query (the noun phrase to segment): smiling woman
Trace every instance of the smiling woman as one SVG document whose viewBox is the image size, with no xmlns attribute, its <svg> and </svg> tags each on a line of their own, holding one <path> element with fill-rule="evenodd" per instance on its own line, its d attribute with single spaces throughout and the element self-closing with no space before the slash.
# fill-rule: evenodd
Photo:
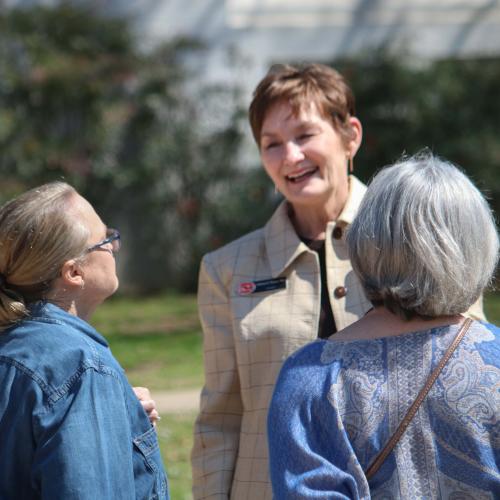
<svg viewBox="0 0 500 500">
<path fill-rule="evenodd" d="M 349 193 L 349 183 L 346 165 L 348 160 L 354 156 L 361 142 L 362 130 L 359 120 L 351 116 L 346 120 L 351 130 L 350 139 L 345 142 L 341 134 L 334 128 L 332 121 L 322 115 L 314 101 L 295 110 L 287 100 L 281 100 L 270 107 L 263 122 L 260 143 L 261 157 L 265 170 L 277 188 L 294 208 L 292 221 L 299 236 L 312 240 L 323 239 L 328 222 L 336 220 L 346 203 Z"/>
<path fill-rule="evenodd" d="M 201 395 L 201 409 L 196 424 L 192 458 L 194 498 L 246 498 L 271 499 L 266 428 L 267 411 L 276 379 L 284 360 L 301 346 L 319 337 L 327 337 L 356 321 L 371 308 L 348 258 L 345 236 L 367 188 L 348 172 L 362 139 L 362 127 L 355 115 L 353 94 L 343 77 L 330 67 L 313 64 L 302 67 L 274 66 L 256 88 L 249 112 L 250 122 L 265 170 L 285 199 L 264 227 L 233 242 L 203 258 L 199 281 L 199 310 L 204 333 L 205 385 Z M 474 309 L 477 316 L 482 317 L 481 306 Z"/>
<path fill-rule="evenodd" d="M 118 284 L 114 255 L 119 247 L 119 232 L 109 231 L 91 205 L 66 183 L 56 182 L 26 192 L 0 208 L 0 381 L 0 433 L 2 440 L 0 451 L 0 497 L 25 499 L 54 498 L 76 499 L 117 498 L 123 499 L 150 498 L 168 499 L 168 488 L 154 428 L 103 337 L 86 321 L 100 304 L 117 290 Z"/>
<path fill-rule="evenodd" d="M 370 307 L 352 270 L 347 256 L 344 235 L 365 192 L 364 184 L 348 174 L 348 166 L 360 146 L 362 135 L 362 126 L 354 114 L 354 98 L 342 76 L 328 66 L 310 65 L 302 68 L 283 66 L 273 68 L 256 89 L 250 109 L 250 121 L 265 170 L 285 199 L 265 227 L 205 256 L 200 272 L 199 307 L 205 338 L 205 384 L 201 400 L 201 411 L 196 424 L 192 461 L 195 498 L 249 498 L 272 499 L 272 493 L 268 475 L 268 459 L 265 421 L 274 384 L 284 359 L 298 348 L 318 337 L 327 337 L 361 317 Z"/>
</svg>

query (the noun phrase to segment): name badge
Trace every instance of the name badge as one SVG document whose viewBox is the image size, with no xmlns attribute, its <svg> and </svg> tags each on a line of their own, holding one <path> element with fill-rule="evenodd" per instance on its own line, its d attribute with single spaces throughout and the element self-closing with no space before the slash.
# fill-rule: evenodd
<svg viewBox="0 0 500 500">
<path fill-rule="evenodd" d="M 268 279 L 255 281 L 245 282 L 240 283 L 238 287 L 238 295 L 247 295 L 267 291 L 282 289 L 286 289 L 286 278 L 282 277 L 280 278 Z"/>
</svg>

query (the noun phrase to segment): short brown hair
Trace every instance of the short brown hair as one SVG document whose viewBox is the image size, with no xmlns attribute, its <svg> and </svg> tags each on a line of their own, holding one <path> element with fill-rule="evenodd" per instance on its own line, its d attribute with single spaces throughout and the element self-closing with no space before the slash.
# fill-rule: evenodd
<svg viewBox="0 0 500 500">
<path fill-rule="evenodd" d="M 274 65 L 258 85 L 253 94 L 253 98 L 249 108 L 249 119 L 255 141 L 259 146 L 262 126 L 266 114 L 273 105 L 280 101 L 287 101 L 292 107 L 294 113 L 298 113 L 305 104 L 314 103 L 324 118 L 331 120 L 333 126 L 339 133 L 345 143 L 352 139 L 352 130 L 347 119 L 355 114 L 355 101 L 353 93 L 343 76 L 333 68 L 320 64 L 308 64 L 303 66 L 281 65 Z"/>
</svg>

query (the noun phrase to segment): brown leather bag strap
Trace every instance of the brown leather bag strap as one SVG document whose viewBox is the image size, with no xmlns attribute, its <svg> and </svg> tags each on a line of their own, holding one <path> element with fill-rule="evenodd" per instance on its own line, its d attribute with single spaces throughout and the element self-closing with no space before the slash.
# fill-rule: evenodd
<svg viewBox="0 0 500 500">
<path fill-rule="evenodd" d="M 442 370 L 457 347 L 467 332 L 473 320 L 468 317 L 462 325 L 457 334 L 440 361 L 438 365 L 431 374 L 396 430 L 385 446 L 373 461 L 364 474 L 368 480 L 375 474 L 391 452 L 412 420 L 422 402 L 425 398 L 435 382 Z"/>
</svg>

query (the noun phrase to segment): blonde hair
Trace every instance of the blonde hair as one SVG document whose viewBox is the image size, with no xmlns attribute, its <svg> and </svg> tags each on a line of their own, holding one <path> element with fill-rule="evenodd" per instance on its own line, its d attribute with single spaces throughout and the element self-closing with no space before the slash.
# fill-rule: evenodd
<svg viewBox="0 0 500 500">
<path fill-rule="evenodd" d="M 72 201 L 78 194 L 74 188 L 63 182 L 52 182 L 30 190 L 4 204 L 0 209 L 0 332 L 28 315 L 28 304 L 45 298 L 54 281 L 58 276 L 65 261 L 84 254 L 90 231 L 82 224 L 76 221 L 71 207 Z"/>
</svg>

